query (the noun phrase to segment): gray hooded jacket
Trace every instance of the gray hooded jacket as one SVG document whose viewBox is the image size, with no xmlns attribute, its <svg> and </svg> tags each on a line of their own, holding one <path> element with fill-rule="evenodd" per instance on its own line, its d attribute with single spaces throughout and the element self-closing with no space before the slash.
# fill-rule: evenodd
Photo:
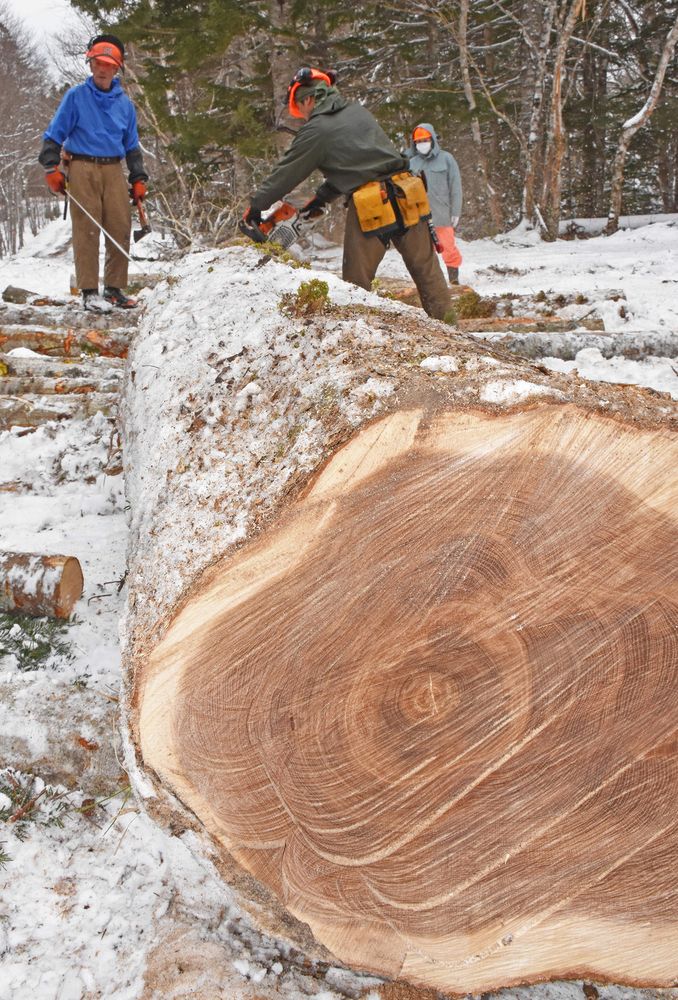
<svg viewBox="0 0 678 1000">
<path fill-rule="evenodd" d="M 462 196 L 462 186 L 459 168 L 452 154 L 440 148 L 434 127 L 427 123 L 422 123 L 418 126 L 428 130 L 432 136 L 432 150 L 425 156 L 421 156 L 413 145 L 409 151 L 411 172 L 425 175 L 432 214 L 433 225 L 437 227 L 448 227 L 452 225 L 452 218 L 461 216 Z"/>
<path fill-rule="evenodd" d="M 336 89 L 322 84 L 317 87 L 316 104 L 309 121 L 300 128 L 288 150 L 251 199 L 251 206 L 263 211 L 293 190 L 317 168 L 326 178 L 315 193 L 328 202 L 342 194 L 349 194 L 368 181 L 385 178 L 396 172 L 407 170 L 407 160 L 398 151 L 368 110 L 356 103 L 347 102 Z"/>
</svg>

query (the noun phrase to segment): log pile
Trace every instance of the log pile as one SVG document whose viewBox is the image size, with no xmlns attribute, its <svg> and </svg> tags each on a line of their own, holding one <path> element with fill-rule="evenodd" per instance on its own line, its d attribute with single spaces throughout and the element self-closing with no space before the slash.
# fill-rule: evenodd
<svg viewBox="0 0 678 1000">
<path fill-rule="evenodd" d="M 35 428 L 49 421 L 85 418 L 99 412 L 111 417 L 115 416 L 123 367 L 137 316 L 119 312 L 97 318 L 98 328 L 91 328 L 92 317 L 75 307 L 26 293 L 28 305 L 11 304 L 0 307 L 0 431 L 13 427 Z M 123 323 L 122 328 L 116 328 L 112 323 Z"/>
<path fill-rule="evenodd" d="M 125 397 L 125 433 L 132 529 L 126 657 L 129 720 L 141 767 L 155 782 L 158 818 L 201 825 L 219 848 L 221 868 L 263 928 L 286 936 L 308 954 L 451 993 L 475 993 L 518 983 L 581 976 L 658 988 L 676 983 L 678 915 L 674 865 L 678 841 L 676 518 L 676 407 L 643 389 L 590 386 L 494 351 L 398 305 L 338 305 L 303 323 L 280 316 L 277 297 L 293 280 L 282 263 L 267 263 L 268 294 L 249 295 L 260 261 L 254 252 L 237 249 L 210 258 L 211 280 L 197 259 L 206 302 L 214 303 L 213 323 L 191 319 L 192 276 L 174 284 L 151 332 L 133 345 Z M 235 301 L 248 302 L 247 317 L 218 314 L 225 286 Z M 168 352 L 162 330 L 178 314 L 183 319 Z"/>
</svg>

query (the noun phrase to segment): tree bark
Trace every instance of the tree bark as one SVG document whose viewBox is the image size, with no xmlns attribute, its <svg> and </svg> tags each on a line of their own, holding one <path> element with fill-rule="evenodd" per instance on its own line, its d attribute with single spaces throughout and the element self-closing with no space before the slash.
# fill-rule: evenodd
<svg viewBox="0 0 678 1000">
<path fill-rule="evenodd" d="M 160 359 L 160 339 L 134 342 L 125 399 L 125 441 L 132 523 L 126 661 L 131 729 L 144 773 L 183 803 L 213 837 L 225 872 L 264 927 L 289 938 L 306 953 L 447 992 L 474 993 L 541 979 L 588 977 L 658 987 L 675 982 L 677 921 L 674 859 L 678 844 L 675 551 L 677 483 L 665 471 L 676 466 L 678 447 L 667 402 L 634 388 L 597 387 L 540 371 L 524 360 L 489 352 L 446 327 L 390 304 L 364 311 L 338 307 L 308 324 L 292 362 L 288 338 L 298 336 L 298 321 L 272 320 L 277 302 L 262 291 L 246 324 L 269 333 L 255 344 L 243 329 L 209 331 L 193 322 L 180 284 L 170 289 L 188 350 L 183 374 L 176 349 L 166 392 L 145 392 L 145 372 Z M 215 295 L 228 265 L 230 294 L 251 297 L 253 250 L 214 267 Z M 200 356 L 218 368 L 220 382 L 206 372 L 201 390 L 193 358 Z M 175 798 L 160 795 L 158 815 L 178 809 Z M 219 434 L 202 433 L 218 402 Z M 214 468 L 215 442 L 227 449 Z"/>
<path fill-rule="evenodd" d="M 45 616 L 68 619 L 74 606 L 81 596 L 83 588 L 83 576 L 79 561 L 75 557 L 24 553 L 0 552 L 0 610 L 12 612 L 19 612 L 35 616 Z"/>
<path fill-rule="evenodd" d="M 604 212 L 604 196 L 606 157 L 606 120 L 608 56 L 592 47 L 587 47 L 582 58 L 582 83 L 585 112 L 590 118 L 589 128 L 584 128 L 581 138 L 581 177 L 583 188 L 580 198 L 582 215 L 593 218 Z M 589 0 L 586 13 L 589 20 L 601 9 L 597 2 L 592 4 Z M 607 32 L 602 40 L 607 43 Z"/>
<path fill-rule="evenodd" d="M 64 380 L 69 379 L 77 380 L 88 379 L 99 383 L 103 380 L 123 379 L 124 359 L 107 357 L 104 361 L 94 358 L 90 360 L 53 358 L 49 356 L 33 357 L 19 357 L 7 354 L 0 354 L 0 375 L 7 375 L 17 377 L 32 377 Z"/>
<path fill-rule="evenodd" d="M 286 0 L 268 0 L 268 8 L 271 33 L 270 65 L 273 103 L 273 120 L 277 129 L 275 137 L 276 146 L 280 155 L 290 146 L 291 138 L 289 131 L 279 130 L 280 123 L 284 122 L 289 129 L 291 120 L 286 111 L 286 97 L 290 80 L 298 68 L 299 52 L 298 42 L 293 42 L 294 32 L 291 22 L 292 14 L 291 4 Z"/>
<path fill-rule="evenodd" d="M 458 35 L 459 57 L 463 89 L 470 115 L 470 124 L 476 159 L 476 167 L 481 183 L 481 189 L 485 191 L 494 234 L 503 231 L 504 220 L 498 193 L 490 180 L 488 159 L 483 144 L 477 105 L 470 74 L 468 47 L 468 28 L 469 0 L 460 0 L 459 26 Z"/>
<path fill-rule="evenodd" d="M 23 377 L 10 377 L 0 378 L 0 394 L 16 396 L 29 394 L 66 396 L 73 395 L 88 395 L 94 393 L 110 394 L 119 392 L 120 386 L 119 380 L 106 381 L 81 378 L 42 378 L 31 375 Z"/>
<path fill-rule="evenodd" d="M 118 390 L 113 393 L 92 393 L 81 395 L 46 395 L 24 394 L 17 396 L 0 396 L 0 430 L 6 430 L 14 426 L 34 428 L 50 421 L 59 421 L 67 419 L 82 419 L 100 412 L 109 417 L 116 413 L 118 401 Z"/>
<path fill-rule="evenodd" d="M 528 99 L 522 119 L 528 124 L 523 127 L 524 136 L 521 148 L 524 161 L 522 207 L 522 219 L 530 225 L 535 225 L 538 208 L 536 193 L 541 177 L 540 167 L 545 139 L 543 134 L 542 123 L 547 82 L 546 69 L 551 47 L 551 40 L 557 5 L 556 0 L 549 0 L 545 5 L 535 4 L 534 0 L 527 0 L 524 32 L 527 66 L 523 90 Z"/>
<path fill-rule="evenodd" d="M 612 171 L 610 205 L 606 233 L 610 235 L 617 231 L 621 212 L 623 192 L 624 169 L 629 147 L 634 136 L 649 120 L 660 98 L 667 68 L 678 41 L 678 16 L 667 35 L 648 98 L 639 113 L 627 122 L 623 128 L 615 157 Z"/>
<path fill-rule="evenodd" d="M 517 326 L 508 333 L 494 331 L 491 327 L 474 330 L 467 325 L 463 328 L 475 338 L 524 357 L 534 358 L 555 357 L 565 360 L 574 360 L 580 350 L 591 348 L 598 349 L 605 358 L 620 356 L 635 360 L 642 360 L 649 357 L 675 357 L 678 353 L 675 336 L 670 332 L 662 336 L 641 331 L 622 333 L 579 333 L 546 329 L 540 324 L 537 331 Z"/>
<path fill-rule="evenodd" d="M 543 217 L 545 225 L 545 235 L 551 240 L 557 239 L 560 219 L 562 178 L 562 164 L 566 146 L 566 137 L 563 122 L 563 107 L 564 101 L 563 88 L 568 47 L 577 22 L 585 8 L 585 0 L 571 0 L 571 4 L 558 37 L 554 58 L 552 77 L 549 120 L 545 152 L 542 195 Z"/>
<path fill-rule="evenodd" d="M 0 350 L 5 353 L 17 348 L 26 348 L 38 353 L 51 356 L 80 357 L 82 353 L 107 357 L 126 358 L 130 337 L 126 332 L 93 330 L 69 330 L 66 334 L 57 330 L 51 332 L 21 327 L 0 326 Z"/>
</svg>

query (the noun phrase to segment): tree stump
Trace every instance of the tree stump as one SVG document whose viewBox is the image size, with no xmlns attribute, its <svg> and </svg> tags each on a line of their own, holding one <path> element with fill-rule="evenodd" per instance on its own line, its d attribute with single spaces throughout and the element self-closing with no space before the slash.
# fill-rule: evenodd
<svg viewBox="0 0 678 1000">
<path fill-rule="evenodd" d="M 184 503 L 184 531 L 202 525 L 203 509 L 180 477 L 149 466 L 151 413 L 143 384 L 128 382 L 126 429 L 131 478 L 136 538 L 146 538 L 132 563 L 127 662 L 132 675 L 131 722 L 142 766 L 180 799 L 247 876 L 256 910 L 291 914 L 301 923 L 283 929 L 309 952 L 304 924 L 317 948 L 352 967 L 454 993 L 476 993 L 523 982 L 584 977 L 658 987 L 678 980 L 678 890 L 674 873 L 678 839 L 678 673 L 676 555 L 677 448 L 669 408 L 645 394 L 604 386 L 604 400 L 572 380 L 551 380 L 548 393 L 501 405 L 467 403 L 489 398 L 485 371 L 528 380 L 537 394 L 547 382 L 522 360 L 482 356 L 481 348 L 426 321 L 417 330 L 428 352 L 454 349 L 457 367 L 429 375 L 405 362 L 418 335 L 388 318 L 391 341 L 363 338 L 350 357 L 358 381 L 374 370 L 391 375 L 397 390 L 330 449 L 330 458 L 280 494 L 273 516 L 250 517 L 247 541 L 187 581 L 178 601 L 154 604 L 149 564 L 180 575 L 178 548 L 160 540 Z M 305 396 L 267 380 L 270 361 L 257 354 L 246 363 L 260 374 L 262 427 Z M 170 423 L 197 391 L 196 330 L 185 332 L 194 350 L 183 381 L 168 370 L 168 393 L 157 409 Z M 340 313 L 307 329 L 305 343 L 316 373 L 331 349 L 345 356 Z M 214 439 L 194 431 L 189 457 L 194 489 Z M 129 367 L 151 366 L 164 339 L 158 329 L 150 343 L 138 342 Z M 238 413 L 220 429 L 238 453 Z M 290 330 L 283 325 L 266 345 L 270 356 Z M 256 477 L 240 470 L 242 504 Z"/>
</svg>

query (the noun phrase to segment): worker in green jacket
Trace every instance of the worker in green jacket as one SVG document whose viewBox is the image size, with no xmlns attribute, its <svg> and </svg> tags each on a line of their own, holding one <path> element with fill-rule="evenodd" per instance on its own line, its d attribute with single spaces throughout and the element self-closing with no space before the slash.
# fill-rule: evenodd
<svg viewBox="0 0 678 1000">
<path fill-rule="evenodd" d="M 307 67 L 298 71 L 288 88 L 288 107 L 291 114 L 304 121 L 288 150 L 252 198 L 244 217 L 246 223 L 257 225 L 261 222 L 261 213 L 283 198 L 317 169 L 325 178 L 313 197 L 299 212 L 303 219 L 320 217 L 326 205 L 341 196 L 345 196 L 347 207 L 342 274 L 345 280 L 369 290 L 379 264 L 391 242 L 400 253 L 418 289 L 424 309 L 434 318 L 443 318 L 450 307 L 450 294 L 437 259 L 427 222 L 423 218 L 414 225 L 404 226 L 397 215 L 396 223 L 368 233 L 362 228 L 353 195 L 372 181 L 388 182 L 393 176 L 409 172 L 409 161 L 394 146 L 371 113 L 359 104 L 346 102 L 334 85 L 334 74 Z"/>
</svg>

